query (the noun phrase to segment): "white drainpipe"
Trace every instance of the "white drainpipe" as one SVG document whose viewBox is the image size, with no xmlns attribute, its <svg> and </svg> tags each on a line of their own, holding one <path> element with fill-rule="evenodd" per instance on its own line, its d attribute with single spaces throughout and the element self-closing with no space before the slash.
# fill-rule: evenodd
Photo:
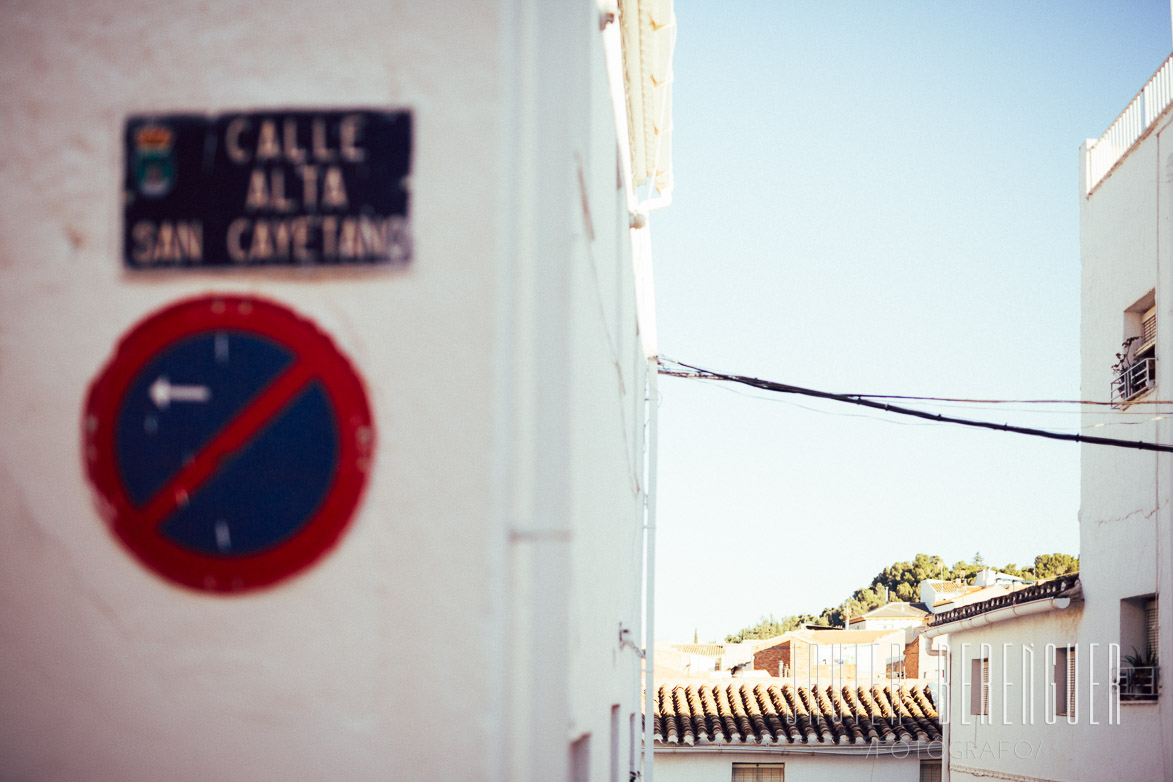
<svg viewBox="0 0 1173 782">
<path fill-rule="evenodd" d="M 646 621 L 644 633 L 645 681 L 643 772 L 643 782 L 653 782 L 654 730 L 654 706 L 656 694 L 654 679 L 654 608 L 656 506 L 658 415 L 658 358 L 654 356 L 648 359 L 649 416 L 648 421 L 648 467 L 646 536 Z"/>
</svg>

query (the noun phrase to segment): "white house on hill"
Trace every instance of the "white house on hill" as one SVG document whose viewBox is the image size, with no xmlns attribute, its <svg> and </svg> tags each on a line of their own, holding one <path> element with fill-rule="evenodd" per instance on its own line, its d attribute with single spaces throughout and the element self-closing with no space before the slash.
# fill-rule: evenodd
<svg viewBox="0 0 1173 782">
<path fill-rule="evenodd" d="M 912 604 L 905 602 L 891 602 L 849 620 L 849 627 L 853 630 L 882 630 L 899 629 L 922 626 L 929 612 L 919 604 Z"/>
</svg>

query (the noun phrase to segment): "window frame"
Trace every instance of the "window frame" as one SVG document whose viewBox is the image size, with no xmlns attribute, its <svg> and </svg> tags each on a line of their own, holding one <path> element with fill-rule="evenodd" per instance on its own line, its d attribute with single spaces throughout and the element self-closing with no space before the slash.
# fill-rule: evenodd
<svg viewBox="0 0 1173 782">
<path fill-rule="evenodd" d="M 941 760 L 927 760 L 921 759 L 919 769 L 919 778 L 920 782 L 941 782 L 943 771 L 943 764 Z"/>
<path fill-rule="evenodd" d="M 1077 717 L 1078 704 L 1077 691 L 1077 672 L 1078 658 L 1075 645 L 1056 645 L 1054 649 L 1054 654 L 1052 676 L 1054 687 L 1053 713 L 1055 717 L 1066 717 L 1070 720 Z"/>
<path fill-rule="evenodd" d="M 1159 648 L 1159 593 L 1151 593 L 1120 599 L 1120 637 L 1115 683 L 1121 703 L 1153 703 L 1160 699 L 1161 686 Z"/>
<path fill-rule="evenodd" d="M 990 657 L 975 657 L 970 659 L 970 716 L 988 717 L 990 713 L 989 703 L 990 699 Z"/>
<path fill-rule="evenodd" d="M 751 763 L 733 762 L 731 769 L 731 782 L 785 782 L 785 763 Z M 780 772 L 776 775 L 764 776 L 757 773 L 762 770 Z M 754 772 L 749 774 L 745 772 Z"/>
</svg>

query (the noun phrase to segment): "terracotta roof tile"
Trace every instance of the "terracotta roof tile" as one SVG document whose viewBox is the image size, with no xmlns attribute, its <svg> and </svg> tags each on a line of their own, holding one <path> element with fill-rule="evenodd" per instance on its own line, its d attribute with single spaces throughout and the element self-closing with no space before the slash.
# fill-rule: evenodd
<svg viewBox="0 0 1173 782">
<path fill-rule="evenodd" d="M 682 653 L 687 654 L 701 656 L 719 657 L 723 655 L 725 650 L 725 645 L 716 643 L 698 643 L 694 644 L 672 644 L 670 648 L 674 649 Z"/>
<path fill-rule="evenodd" d="M 920 687 L 794 687 L 789 684 L 761 683 L 689 683 L 661 684 L 654 699 L 654 735 L 657 742 L 670 745 L 787 744 L 815 744 L 926 743 L 941 741 L 940 721 L 930 692 Z"/>
</svg>

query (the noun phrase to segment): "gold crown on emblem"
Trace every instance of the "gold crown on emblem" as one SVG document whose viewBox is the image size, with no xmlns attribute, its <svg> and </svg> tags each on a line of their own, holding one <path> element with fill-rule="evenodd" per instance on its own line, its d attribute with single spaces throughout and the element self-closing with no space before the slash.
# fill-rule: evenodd
<svg viewBox="0 0 1173 782">
<path fill-rule="evenodd" d="M 164 150 L 171 147 L 174 135 L 170 129 L 160 125 L 147 125 L 138 129 L 135 134 L 136 145 L 141 150 Z"/>
</svg>

